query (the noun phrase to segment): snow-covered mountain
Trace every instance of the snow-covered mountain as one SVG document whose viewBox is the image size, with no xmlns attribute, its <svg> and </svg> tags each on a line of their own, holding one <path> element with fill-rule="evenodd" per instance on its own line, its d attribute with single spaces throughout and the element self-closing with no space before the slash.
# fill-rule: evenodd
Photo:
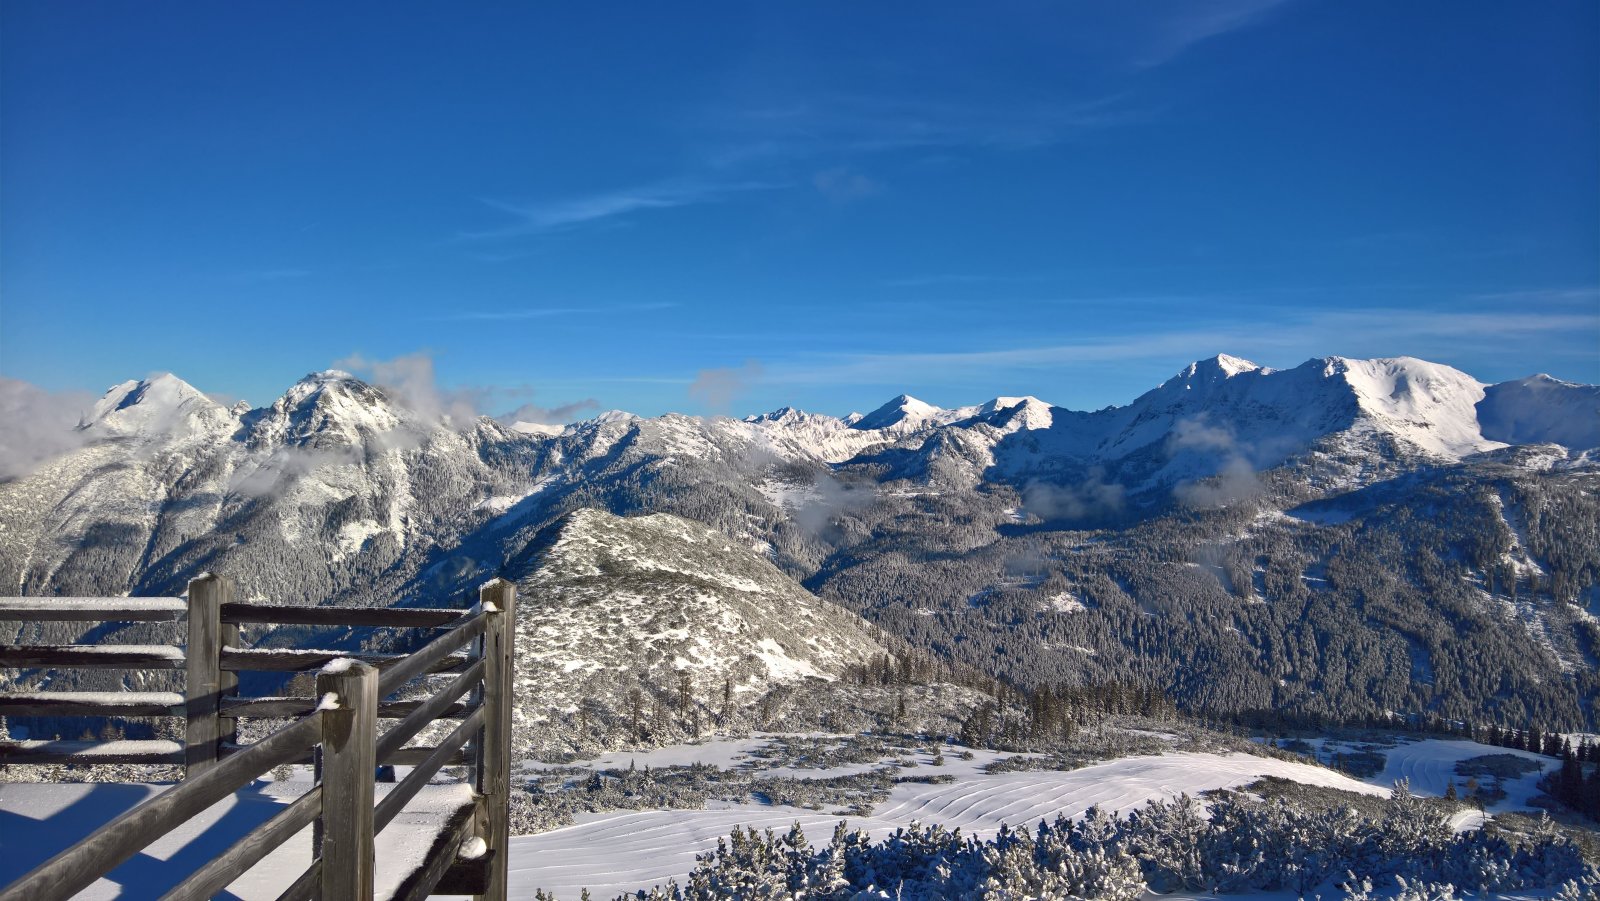
<svg viewBox="0 0 1600 901">
<path fill-rule="evenodd" d="M 696 722 L 709 729 L 719 717 L 749 707 L 774 687 L 806 679 L 835 680 L 849 664 L 862 664 L 885 651 L 864 621 L 837 605 L 819 600 L 761 556 L 710 528 L 666 513 L 626 518 L 587 508 L 562 517 L 539 538 L 531 571 L 520 579 L 516 634 L 518 690 L 539 705 L 525 704 L 515 722 L 519 745 L 571 749 L 623 724 L 641 737 L 693 734 Z"/>
<path fill-rule="evenodd" d="M 743 419 L 605 413 L 558 430 L 449 419 L 410 408 L 394 393 L 335 370 L 308 375 L 266 408 L 223 407 L 172 375 L 114 386 L 80 426 L 78 447 L 0 485 L 0 580 L 8 594 L 169 595 L 208 568 L 235 576 L 245 598 L 297 603 L 438 603 L 501 571 L 532 580 L 551 530 L 586 508 L 628 516 L 669 512 L 726 536 L 694 547 L 742 559 L 753 553 L 824 599 L 853 609 L 901 639 L 1015 678 L 1135 678 L 1128 661 L 1176 640 L 1199 609 L 1207 626 L 1184 642 L 1205 647 L 1223 682 L 1161 683 L 1181 695 L 1241 685 L 1207 703 L 1328 703 L 1374 678 L 1346 665 L 1335 684 L 1317 686 L 1275 675 L 1307 629 L 1377 630 L 1363 648 L 1434 635 L 1407 617 L 1497 617 L 1514 609 L 1501 634 L 1472 632 L 1473 652 L 1525 669 L 1526 693 L 1565 711 L 1560 679 L 1584 679 L 1590 622 L 1600 624 L 1600 565 L 1592 532 L 1596 389 L 1540 377 L 1488 387 L 1452 368 L 1410 358 L 1355 360 L 1332 357 L 1277 371 L 1224 355 L 1193 363 L 1127 405 L 1085 413 L 1018 396 L 944 410 L 903 395 L 865 416 L 836 417 L 787 408 Z M 1351 530 L 1389 528 L 1394 515 L 1405 525 L 1385 540 L 1433 560 L 1419 572 L 1403 551 L 1359 562 L 1399 580 L 1383 588 L 1411 613 L 1375 620 L 1363 606 L 1379 587 L 1330 579 L 1340 557 L 1376 546 Z M 1405 677 L 1382 695 L 1391 707 L 1474 703 L 1506 693 L 1468 679 L 1411 697 Z M 1241 602 L 1289 596 L 1331 605 L 1317 627 Z M 1429 529 L 1448 509 L 1461 520 L 1443 531 Z M 1451 672 L 1417 658 L 1417 673 Z"/>
<path fill-rule="evenodd" d="M 1007 439 L 994 435 L 990 478 L 1078 477 L 1089 468 L 1105 469 L 1132 492 L 1168 491 L 1185 482 L 1271 468 L 1300 455 L 1318 452 L 1392 460 L 1396 457 L 1450 461 L 1505 445 L 1483 436 L 1474 406 L 1484 397 L 1484 385 L 1452 368 L 1410 358 L 1378 360 L 1321 359 L 1287 370 L 1272 370 L 1223 354 L 1193 364 L 1126 406 L 1085 413 L 1055 409 L 1042 419 L 1050 424 Z"/>
<path fill-rule="evenodd" d="M 267 408 L 227 410 L 171 375 L 113 387 L 82 425 L 88 444 L 0 487 L 0 576 L 16 593 L 171 593 L 191 574 L 213 565 L 248 574 L 248 597 L 293 601 L 358 594 L 391 602 L 396 583 L 365 589 L 361 570 L 387 575 L 402 556 L 423 554 L 479 519 L 485 501 L 526 490 L 534 451 L 529 440 L 485 418 L 460 433 L 433 423 L 347 373 L 332 371 L 308 375 Z"/>
<path fill-rule="evenodd" d="M 162 374 L 146 380 L 124 382 L 109 389 L 95 405 L 79 428 L 93 437 L 124 437 L 169 442 L 212 436 L 234 424 L 234 414 L 172 374 Z"/>
<path fill-rule="evenodd" d="M 1482 401 L 1477 404 L 1477 415 L 1482 433 L 1486 438 L 1514 445 L 1552 443 L 1575 449 L 1600 449 L 1600 386 L 1575 384 L 1539 374 L 1527 378 L 1489 386 Z"/>
</svg>

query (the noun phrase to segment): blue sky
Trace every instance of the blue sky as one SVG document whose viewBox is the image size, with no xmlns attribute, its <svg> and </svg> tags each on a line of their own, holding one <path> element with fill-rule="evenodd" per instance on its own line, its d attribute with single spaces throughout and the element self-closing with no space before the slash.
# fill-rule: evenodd
<svg viewBox="0 0 1600 901">
<path fill-rule="evenodd" d="M 1428 357 L 1494 382 L 1537 372 L 1600 383 L 1600 8 L 1591 2 L 1333 0 L 935 4 L 64 3 L 3 1 L 0 16 L 0 374 L 55 390 L 94 390 L 154 371 L 173 371 L 205 390 L 266 404 L 302 374 L 346 360 L 430 359 L 444 387 L 475 390 L 490 413 L 518 406 L 745 413 L 790 404 L 831 413 L 870 408 L 902 390 L 945 406 L 1024 392 L 1079 409 L 1126 402 L 1196 358 L 1226 352 L 1280 367 L 1323 355 Z"/>
</svg>

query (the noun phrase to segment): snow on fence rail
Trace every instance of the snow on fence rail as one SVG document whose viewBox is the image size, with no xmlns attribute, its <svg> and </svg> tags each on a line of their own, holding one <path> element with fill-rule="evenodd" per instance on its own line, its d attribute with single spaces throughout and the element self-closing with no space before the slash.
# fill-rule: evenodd
<svg viewBox="0 0 1600 901">
<path fill-rule="evenodd" d="M 306 826 L 313 827 L 314 860 L 279 899 L 371 899 L 374 891 L 374 840 L 445 764 L 472 763 L 472 801 L 447 814 L 423 860 L 404 862 L 411 868 L 392 898 L 422 898 L 437 891 L 504 900 L 509 823 L 512 631 L 516 587 L 500 578 L 481 586 L 479 604 L 471 610 L 302 607 L 234 602 L 231 582 L 210 573 L 190 582 L 188 598 L 0 598 L 0 621 L 152 622 L 187 620 L 187 642 L 183 647 L 114 645 L 0 646 L 0 669 L 100 668 L 185 670 L 185 692 L 0 692 L 0 714 L 184 718 L 184 741 L 65 742 L 0 740 L 0 764 L 118 762 L 183 764 L 183 783 L 124 813 L 0 891 L 0 901 L 49 901 L 74 895 L 195 815 L 282 764 L 315 760 L 320 776 L 316 786 L 173 888 L 164 899 L 209 899 Z M 238 647 L 242 622 L 431 629 L 442 632 L 413 654 L 351 655 L 320 649 L 247 649 Z M 320 666 L 313 697 L 239 698 L 236 671 L 296 672 Z M 437 671 L 458 673 L 448 686 L 423 700 L 381 702 L 414 679 Z M 297 718 L 251 745 L 239 745 L 235 721 L 242 717 Z M 413 770 L 375 805 L 376 767 L 411 763 Z M 446 739 L 431 748 L 404 745 L 440 718 L 461 721 Z M 457 852 L 466 843 L 488 851 L 465 858 Z M 379 718 L 400 720 L 379 736 Z"/>
</svg>

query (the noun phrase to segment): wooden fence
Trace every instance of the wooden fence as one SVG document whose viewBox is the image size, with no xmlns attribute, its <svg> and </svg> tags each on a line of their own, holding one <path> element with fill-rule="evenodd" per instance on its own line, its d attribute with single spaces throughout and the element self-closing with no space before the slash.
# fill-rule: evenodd
<svg viewBox="0 0 1600 901">
<path fill-rule="evenodd" d="M 0 621 L 187 622 L 184 646 L 100 645 L 0 646 L 0 669 L 90 668 L 185 671 L 184 692 L 16 692 L 0 694 L 0 715 L 182 718 L 185 741 L 0 741 L 0 764 L 182 764 L 183 782 L 134 807 L 0 891 L 0 901 L 49 901 L 71 897 L 195 815 L 284 763 L 314 763 L 318 777 L 312 788 L 164 895 L 164 899 L 209 899 L 307 826 L 312 828 L 312 864 L 280 895 L 280 901 L 372 899 L 375 839 L 444 765 L 472 765 L 472 800 L 445 818 L 425 859 L 403 862 L 410 869 L 393 898 L 419 899 L 438 892 L 504 901 L 506 888 L 515 587 L 499 578 L 481 587 L 479 604 L 470 610 L 285 606 L 236 602 L 228 579 L 208 574 L 190 582 L 187 598 L 0 598 Z M 358 654 L 316 649 L 249 649 L 240 646 L 241 623 L 427 629 L 441 633 L 413 654 Z M 318 668 L 314 697 L 240 698 L 237 673 L 247 671 L 300 672 Z M 428 672 L 457 674 L 448 686 L 424 700 L 383 700 Z M 248 745 L 239 744 L 236 721 L 248 718 L 293 718 L 291 723 Z M 460 721 L 446 739 L 431 747 L 403 747 L 438 720 Z M 375 803 L 377 767 L 410 763 L 412 770 Z M 474 853 L 459 852 L 473 838 Z M 383 731 L 379 720 L 399 720 Z"/>
</svg>

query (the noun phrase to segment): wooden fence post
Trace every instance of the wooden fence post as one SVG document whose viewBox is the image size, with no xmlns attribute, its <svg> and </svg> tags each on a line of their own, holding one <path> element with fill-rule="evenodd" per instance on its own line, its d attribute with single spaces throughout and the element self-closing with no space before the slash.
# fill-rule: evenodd
<svg viewBox="0 0 1600 901">
<path fill-rule="evenodd" d="M 484 799 L 486 819 L 481 837 L 485 841 L 489 857 L 489 870 L 485 892 L 473 897 L 487 901 L 505 901 L 508 889 L 507 864 L 509 837 L 509 813 L 513 687 L 516 589 L 514 583 L 497 578 L 480 587 L 480 602 L 488 617 L 481 650 L 485 661 L 482 699 L 484 718 L 480 736 L 475 788 Z"/>
<path fill-rule="evenodd" d="M 322 787 L 320 898 L 344 901 L 371 901 L 374 891 L 374 810 L 377 710 L 379 673 L 375 667 L 356 661 L 336 661 L 317 676 L 316 691 L 323 704 Z"/>
<path fill-rule="evenodd" d="M 216 763 L 224 730 L 218 707 L 225 682 L 220 669 L 220 651 L 222 640 L 221 605 L 232 600 L 233 584 L 227 579 L 214 573 L 207 573 L 189 582 L 185 699 L 186 726 L 185 737 L 185 779 L 193 778 Z M 229 674 L 228 683 L 236 686 L 236 678 Z"/>
</svg>

